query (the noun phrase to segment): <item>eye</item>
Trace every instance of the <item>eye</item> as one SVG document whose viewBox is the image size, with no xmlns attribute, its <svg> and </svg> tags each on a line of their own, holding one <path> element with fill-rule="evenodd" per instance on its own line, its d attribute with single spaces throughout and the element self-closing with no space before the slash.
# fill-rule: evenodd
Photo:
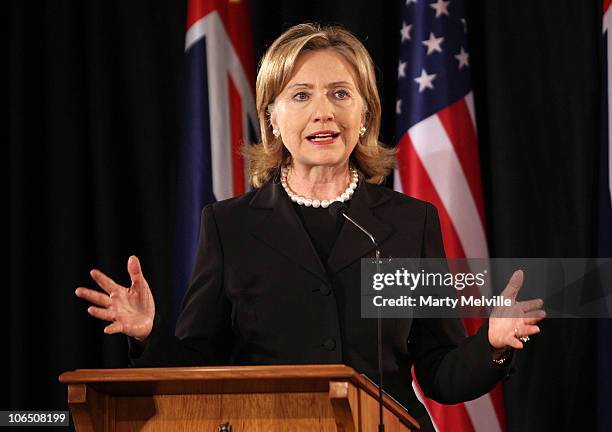
<svg viewBox="0 0 612 432">
<path fill-rule="evenodd" d="M 335 95 L 337 99 L 343 100 L 349 98 L 350 96 L 350 95 L 346 90 L 342 90 L 342 89 L 334 92 L 334 96 Z"/>
<path fill-rule="evenodd" d="M 304 101 L 308 100 L 309 96 L 307 93 L 302 91 L 303 92 L 299 92 L 293 95 L 293 100 L 300 101 Z"/>
</svg>

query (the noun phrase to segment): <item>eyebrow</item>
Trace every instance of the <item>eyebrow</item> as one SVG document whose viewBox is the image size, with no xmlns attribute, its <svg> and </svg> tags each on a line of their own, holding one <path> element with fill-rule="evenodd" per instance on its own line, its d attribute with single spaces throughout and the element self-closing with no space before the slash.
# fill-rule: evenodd
<svg viewBox="0 0 612 432">
<path fill-rule="evenodd" d="M 307 83 L 297 83 L 290 85 L 286 88 L 289 89 L 299 87 L 314 88 L 313 84 Z M 331 87 L 340 85 L 351 86 L 352 86 L 352 84 L 346 81 L 338 81 L 327 84 L 327 87 Z"/>
</svg>

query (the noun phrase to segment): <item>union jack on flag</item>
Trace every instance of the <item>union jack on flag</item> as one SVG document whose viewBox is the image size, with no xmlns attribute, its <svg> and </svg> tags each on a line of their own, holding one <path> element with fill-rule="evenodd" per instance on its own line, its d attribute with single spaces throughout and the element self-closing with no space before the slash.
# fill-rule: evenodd
<svg viewBox="0 0 612 432">
<path fill-rule="evenodd" d="M 398 92 L 396 104 L 396 136 L 398 140 L 398 167 L 395 173 L 395 188 L 407 194 L 433 203 L 438 209 L 446 253 L 449 258 L 487 258 L 488 254 L 473 97 L 471 86 L 470 55 L 467 40 L 467 26 L 463 2 L 459 0 L 403 0 L 402 5 L 401 26 L 399 30 L 400 56 L 398 63 Z M 416 383 L 414 388 L 424 401 L 438 431 L 505 431 L 505 419 L 501 384 L 488 394 L 467 403 L 450 406 L 443 406 L 423 397 Z M 469 334 L 474 334 L 483 321 L 473 319 L 464 321 Z"/>
<path fill-rule="evenodd" d="M 200 226 L 200 214 L 203 207 L 210 203 L 244 193 L 248 188 L 244 162 L 240 154 L 241 144 L 258 141 L 258 125 L 254 94 L 255 72 L 248 0 L 189 0 L 187 7 L 187 28 L 185 40 L 183 118 L 183 137 L 179 153 L 175 255 L 175 289 L 173 293 L 173 309 L 174 319 L 178 315 L 181 299 L 188 284 L 195 257 Z"/>
</svg>

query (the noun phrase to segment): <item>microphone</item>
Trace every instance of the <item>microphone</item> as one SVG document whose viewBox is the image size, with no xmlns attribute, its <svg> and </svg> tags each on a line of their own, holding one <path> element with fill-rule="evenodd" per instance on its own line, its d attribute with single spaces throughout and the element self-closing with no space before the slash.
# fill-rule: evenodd
<svg viewBox="0 0 612 432">
<path fill-rule="evenodd" d="M 355 226 L 369 238 L 375 248 L 375 252 L 377 273 L 380 273 L 380 253 L 379 246 L 374 236 L 366 229 L 347 214 L 348 206 L 343 202 L 335 201 L 329 205 L 328 210 L 333 217 L 337 217 L 341 215 Z M 379 381 L 378 385 L 379 389 L 378 399 L 379 405 L 379 419 L 378 432 L 384 432 L 383 409 L 383 364 L 382 341 L 382 325 L 380 309 L 377 309 L 377 334 L 378 356 L 378 367 Z"/>
<path fill-rule="evenodd" d="M 343 214 L 347 212 L 348 206 L 343 202 L 338 201 L 334 201 L 329 205 L 328 210 L 329 212 L 334 218 L 338 216 L 338 214 Z"/>
<path fill-rule="evenodd" d="M 378 243 L 373 235 L 362 226 L 349 216 L 348 216 L 347 212 L 348 206 L 344 203 L 339 201 L 335 201 L 329 205 L 328 209 L 331 215 L 334 217 L 341 215 L 348 220 L 367 236 L 370 239 L 374 246 L 376 251 L 377 264 L 378 266 L 379 250 Z"/>
</svg>

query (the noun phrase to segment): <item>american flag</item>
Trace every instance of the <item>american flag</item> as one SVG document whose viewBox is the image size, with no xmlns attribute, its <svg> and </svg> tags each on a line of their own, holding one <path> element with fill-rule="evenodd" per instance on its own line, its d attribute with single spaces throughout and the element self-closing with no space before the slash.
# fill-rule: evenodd
<svg viewBox="0 0 612 432">
<path fill-rule="evenodd" d="M 459 0 L 403 0 L 402 4 L 401 25 L 399 30 L 400 56 L 398 63 L 398 92 L 396 104 L 396 135 L 398 139 L 398 168 L 395 173 L 395 188 L 407 194 L 433 203 L 438 209 L 447 256 L 451 258 L 487 258 L 488 254 L 473 97 L 471 82 L 470 52 L 467 41 L 467 26 L 463 2 Z M 425 403 L 438 431 L 505 431 L 505 417 L 501 384 L 491 392 L 473 401 L 451 406 L 443 406 L 423 397 L 417 382 L 414 388 Z M 472 319 L 465 322 L 469 334 L 474 334 L 483 321 Z"/>
<path fill-rule="evenodd" d="M 254 100 L 255 71 L 248 0 L 189 0 L 187 6 L 187 28 L 185 40 L 183 118 L 183 137 L 179 151 L 176 231 L 175 248 L 175 287 L 172 298 L 174 319 L 178 314 L 181 301 L 191 273 L 195 256 L 200 226 L 200 214 L 203 207 L 212 202 L 244 193 L 248 187 L 244 163 L 239 150 L 243 142 L 255 142 L 258 138 L 258 123 Z"/>
</svg>

